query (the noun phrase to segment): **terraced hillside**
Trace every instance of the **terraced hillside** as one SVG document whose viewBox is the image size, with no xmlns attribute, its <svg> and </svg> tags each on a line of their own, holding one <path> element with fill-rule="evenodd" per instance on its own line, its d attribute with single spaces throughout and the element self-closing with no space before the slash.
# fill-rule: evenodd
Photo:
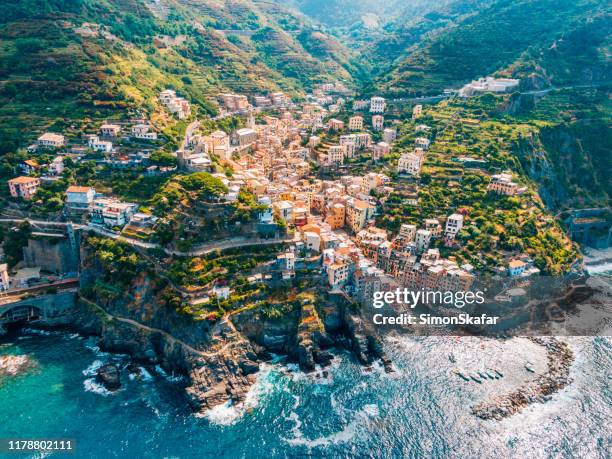
<svg viewBox="0 0 612 459">
<path fill-rule="evenodd" d="M 33 133 L 51 127 L 61 128 L 90 119 L 102 119 L 112 114 L 132 115 L 142 111 L 151 112 L 156 110 L 156 94 L 165 87 L 175 88 L 203 111 L 211 113 L 215 110 L 209 99 L 223 90 L 253 91 L 282 89 L 295 96 L 315 82 L 340 79 L 351 85 L 352 55 L 341 44 L 273 5 L 260 6 L 250 1 L 161 0 L 157 2 L 141 0 L 11 0 L 5 5 L 7 12 L 0 20 L 0 152 L 9 151 L 30 140 Z"/>
</svg>

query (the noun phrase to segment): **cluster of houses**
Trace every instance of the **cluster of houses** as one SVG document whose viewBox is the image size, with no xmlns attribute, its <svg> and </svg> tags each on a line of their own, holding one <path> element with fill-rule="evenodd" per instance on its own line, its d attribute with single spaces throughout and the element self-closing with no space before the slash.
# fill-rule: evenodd
<svg viewBox="0 0 612 459">
<path fill-rule="evenodd" d="M 438 219 L 426 219 L 424 228 L 418 229 L 412 225 L 404 225 L 398 236 L 391 238 L 386 231 L 373 226 L 379 200 L 371 196 L 385 196 L 391 192 L 390 179 L 383 174 L 371 172 L 361 176 L 345 175 L 333 180 L 312 179 L 307 159 L 316 154 L 322 138 L 315 135 L 309 136 L 305 147 L 302 141 L 316 127 L 339 132 L 352 126 L 358 130 L 364 126 L 354 119 L 347 127 L 344 122 L 331 118 L 325 127 L 320 121 L 322 110 L 307 102 L 300 110 L 282 112 L 279 117 L 264 116 L 262 125 L 249 124 L 248 148 L 239 150 L 239 155 L 219 155 L 222 163 L 232 167 L 232 178 L 219 176 L 234 194 L 244 187 L 254 194 L 263 210 L 259 214 L 258 224 L 274 226 L 282 221 L 296 232 L 293 245 L 277 257 L 278 268 L 284 278 L 293 278 L 297 266 L 316 266 L 326 274 L 331 289 L 340 289 L 363 300 L 384 282 L 452 289 L 467 289 L 473 281 L 470 265 L 458 266 L 454 260 L 441 258 L 438 251 L 429 247 L 435 238 L 440 238 L 448 245 L 456 244 L 456 237 L 463 225 L 463 214 L 452 214 L 446 218 L 444 229 Z M 327 148 L 325 161 L 336 162 L 346 154 L 353 154 L 360 149 L 372 147 L 370 133 L 356 133 L 341 134 L 339 144 Z M 428 138 L 417 140 L 418 149 L 429 148 Z M 396 131 L 389 129 L 386 133 L 390 142 L 395 141 Z M 375 110 L 380 110 L 381 102 L 375 99 L 369 103 Z M 380 129 L 378 124 L 371 129 Z"/>
<path fill-rule="evenodd" d="M 365 117 L 361 114 L 355 114 L 348 119 L 348 123 L 332 117 L 324 126 L 322 120 L 325 113 L 321 114 L 319 122 L 314 127 L 324 128 L 333 133 L 341 133 L 347 130 L 351 132 L 341 134 L 337 145 L 322 143 L 321 136 L 313 135 L 309 138 L 308 145 L 315 151 L 317 163 L 322 166 L 333 167 L 339 167 L 352 158 L 363 152 L 369 152 L 372 160 L 377 161 L 391 151 L 391 144 L 397 139 L 397 130 L 392 127 L 384 128 L 384 111 L 386 106 L 384 97 L 372 97 L 370 101 L 356 101 L 352 107 L 364 110 L 369 107 L 372 114 L 371 119 L 371 127 L 372 131 L 382 132 L 382 140 L 374 145 L 371 133 L 363 132 L 366 128 Z"/>
<path fill-rule="evenodd" d="M 115 141 L 125 138 L 147 141 L 157 140 L 157 133 L 147 124 L 141 120 L 130 123 L 106 122 L 101 125 L 96 134 L 89 134 L 85 136 L 85 145 L 76 141 L 68 142 L 63 134 L 47 132 L 39 136 L 35 143 L 29 146 L 27 150 L 30 154 L 55 152 L 56 156 L 46 164 L 42 164 L 36 157 L 25 160 L 20 166 L 24 175 L 7 181 L 11 197 L 31 200 L 41 184 L 59 179 L 64 171 L 64 161 L 66 157 L 78 161 L 89 153 L 103 153 L 103 159 L 96 159 L 96 162 L 118 169 L 146 166 L 151 152 L 139 148 L 134 151 L 124 153 L 114 145 Z"/>
<path fill-rule="evenodd" d="M 254 107 L 259 108 L 280 108 L 287 107 L 291 102 L 290 98 L 285 95 L 284 93 L 279 91 L 280 92 L 273 92 L 266 96 L 262 95 L 257 95 L 253 97 L 253 104 L 250 103 L 248 97 L 245 95 L 230 93 L 224 93 L 220 95 L 220 104 L 223 112 L 230 114 L 243 114 L 251 111 Z"/>
<path fill-rule="evenodd" d="M 188 118 L 191 114 L 191 109 L 190 104 L 185 98 L 177 96 L 176 91 L 170 89 L 166 89 L 161 92 L 159 96 L 160 103 L 171 113 L 179 119 L 183 119 Z"/>
<path fill-rule="evenodd" d="M 374 225 L 379 202 L 391 193 L 390 178 L 383 174 L 372 172 L 361 175 L 342 175 L 332 181 L 312 178 L 309 162 L 313 160 L 322 166 L 339 166 L 361 152 L 369 151 L 375 161 L 388 154 L 397 138 L 397 129 L 385 126 L 386 100 L 379 96 L 353 102 L 354 115 L 346 122 L 329 116 L 345 105 L 346 89 L 341 84 L 329 83 L 317 86 L 302 105 L 296 106 L 282 93 L 254 97 L 254 107 L 246 96 L 237 94 L 221 94 L 221 105 L 226 112 L 241 113 L 247 116 L 247 126 L 230 133 L 220 130 L 205 134 L 197 133 L 190 136 L 176 154 L 179 169 L 190 172 L 209 171 L 229 188 L 223 199 L 228 202 L 236 201 L 241 190 L 246 189 L 255 194 L 261 209 L 256 223 L 259 233 L 276 234 L 280 226 L 289 226 L 296 236 L 292 246 L 276 259 L 283 278 L 295 277 L 296 266 L 315 266 L 324 272 L 331 289 L 340 289 L 360 300 L 367 300 L 375 291 L 391 285 L 419 288 L 450 290 L 468 290 L 474 280 L 473 269 L 469 264 L 460 265 L 451 257 L 445 260 L 431 244 L 438 238 L 445 246 L 454 246 L 464 223 L 464 214 L 454 213 L 443 219 L 426 218 L 422 229 L 405 223 L 395 237 Z M 87 218 L 91 223 L 113 228 L 121 227 L 148 228 L 155 226 L 155 217 L 138 212 L 138 205 L 98 194 L 93 187 L 71 186 L 66 190 L 65 213 L 72 218 Z M 97 134 L 88 138 L 88 148 L 107 154 L 106 160 L 114 161 L 117 168 L 145 164 L 146 154 L 116 157 L 113 142 L 127 128 L 115 123 L 104 123 Z M 416 138 L 413 151 L 401 154 L 397 169 L 400 174 L 419 176 L 430 141 L 426 136 L 429 126 L 419 124 L 415 131 L 424 133 Z M 24 166 L 25 175 L 8 181 L 11 196 L 31 199 L 43 180 L 39 164 L 29 159 Z M 180 120 L 190 115 L 189 104 L 171 89 L 160 93 L 160 102 Z M 508 173 L 492 176 L 489 189 L 497 193 L 511 195 L 523 192 Z M 61 149 L 67 146 L 63 135 L 47 133 L 38 138 L 36 148 Z M 157 136 L 147 124 L 139 123 L 131 127 L 132 137 L 153 141 Z M 62 157 L 58 156 L 46 168 L 46 173 L 60 176 L 63 170 Z M 507 268 L 510 276 L 519 276 L 530 271 L 516 260 Z M 258 125 L 254 116 L 257 107 L 273 107 L 277 116 L 263 114 Z M 328 145 L 318 133 L 324 130 L 338 136 L 338 145 Z M 380 133 L 381 141 L 374 144 L 366 122 L 365 112 L 369 112 L 370 130 Z M 233 172 L 228 175 L 215 172 L 214 162 Z M 422 106 L 416 105 L 411 116 L 416 119 L 422 116 Z"/>
</svg>

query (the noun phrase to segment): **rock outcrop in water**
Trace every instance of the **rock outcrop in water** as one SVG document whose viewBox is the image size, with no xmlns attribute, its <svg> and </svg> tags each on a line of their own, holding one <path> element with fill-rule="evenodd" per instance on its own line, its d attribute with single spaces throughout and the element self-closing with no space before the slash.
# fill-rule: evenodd
<svg viewBox="0 0 612 459">
<path fill-rule="evenodd" d="M 0 355 L 0 377 L 11 376 L 16 376 L 26 371 L 34 366 L 34 362 L 29 358 L 25 355 L 9 355 Z"/>
<path fill-rule="evenodd" d="M 494 419 L 499 420 L 517 413 L 529 405 L 536 402 L 544 402 L 550 399 L 551 395 L 568 385 L 571 381 L 569 374 L 571 365 L 574 359 L 573 353 L 566 343 L 551 337 L 544 337 L 540 338 L 528 338 L 533 342 L 546 348 L 548 361 L 547 371 L 534 380 L 514 391 L 499 396 L 492 400 L 477 405 L 472 408 L 472 413 L 482 419 Z"/>
<path fill-rule="evenodd" d="M 107 364 L 102 366 L 97 370 L 96 375 L 96 381 L 104 385 L 105 388 L 111 391 L 118 390 L 121 386 L 120 377 L 120 373 L 119 369 L 116 365 L 112 364 Z"/>
</svg>

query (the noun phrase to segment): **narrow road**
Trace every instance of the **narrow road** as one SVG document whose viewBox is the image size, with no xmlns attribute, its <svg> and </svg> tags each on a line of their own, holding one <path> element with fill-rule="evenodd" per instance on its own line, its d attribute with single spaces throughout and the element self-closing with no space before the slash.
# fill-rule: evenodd
<svg viewBox="0 0 612 459">
<path fill-rule="evenodd" d="M 238 237 L 229 239 L 214 241 L 196 246 L 191 251 L 180 251 L 163 247 L 159 244 L 126 237 L 118 233 L 106 229 L 97 225 L 87 224 L 73 224 L 74 228 L 92 232 L 137 247 L 145 249 L 162 249 L 167 255 L 182 256 L 198 256 L 205 255 L 214 251 L 258 245 L 270 245 L 282 243 L 289 243 L 297 241 L 298 233 L 294 236 L 288 236 L 281 238 L 267 239 Z M 21 223 L 26 221 L 35 226 L 67 226 L 70 222 L 51 222 L 23 218 L 19 219 L 1 218 L 0 223 Z"/>
<path fill-rule="evenodd" d="M 182 144 L 181 145 L 181 149 L 186 149 L 190 141 L 194 131 L 199 127 L 200 123 L 197 119 L 187 126 Z"/>
</svg>

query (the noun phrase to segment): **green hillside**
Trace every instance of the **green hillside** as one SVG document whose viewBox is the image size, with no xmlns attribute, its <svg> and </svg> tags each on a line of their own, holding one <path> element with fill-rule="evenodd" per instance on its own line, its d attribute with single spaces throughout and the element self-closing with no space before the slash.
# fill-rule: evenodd
<svg viewBox="0 0 612 459">
<path fill-rule="evenodd" d="M 440 93 L 444 88 L 457 87 L 475 78 L 492 74 L 509 67 L 512 74 L 522 75 L 531 70 L 550 71 L 549 78 L 564 82 L 589 81 L 609 74 L 609 44 L 610 17 L 606 2 L 599 0 L 523 0 L 519 1 L 501 0 L 488 5 L 483 2 L 476 13 L 459 17 L 437 33 L 428 35 L 419 45 L 404 50 L 406 57 L 399 60 L 391 71 L 380 76 L 376 81 L 376 87 L 388 94 L 405 94 L 413 92 L 427 94 Z"/>
<path fill-rule="evenodd" d="M 316 82 L 340 79 L 351 85 L 353 73 L 358 73 L 351 53 L 334 39 L 312 29 L 308 23 L 294 18 L 288 12 L 276 13 L 270 5 L 261 8 L 251 1 L 163 0 L 157 2 L 138 0 L 9 0 L 6 13 L 0 20 L 0 152 L 9 151 L 32 140 L 34 134 L 50 127 L 62 128 L 92 119 L 154 112 L 157 108 L 156 95 L 162 88 L 173 87 L 204 112 L 215 112 L 210 100 L 223 90 L 253 92 L 282 89 L 291 94 L 299 94 Z"/>
</svg>

